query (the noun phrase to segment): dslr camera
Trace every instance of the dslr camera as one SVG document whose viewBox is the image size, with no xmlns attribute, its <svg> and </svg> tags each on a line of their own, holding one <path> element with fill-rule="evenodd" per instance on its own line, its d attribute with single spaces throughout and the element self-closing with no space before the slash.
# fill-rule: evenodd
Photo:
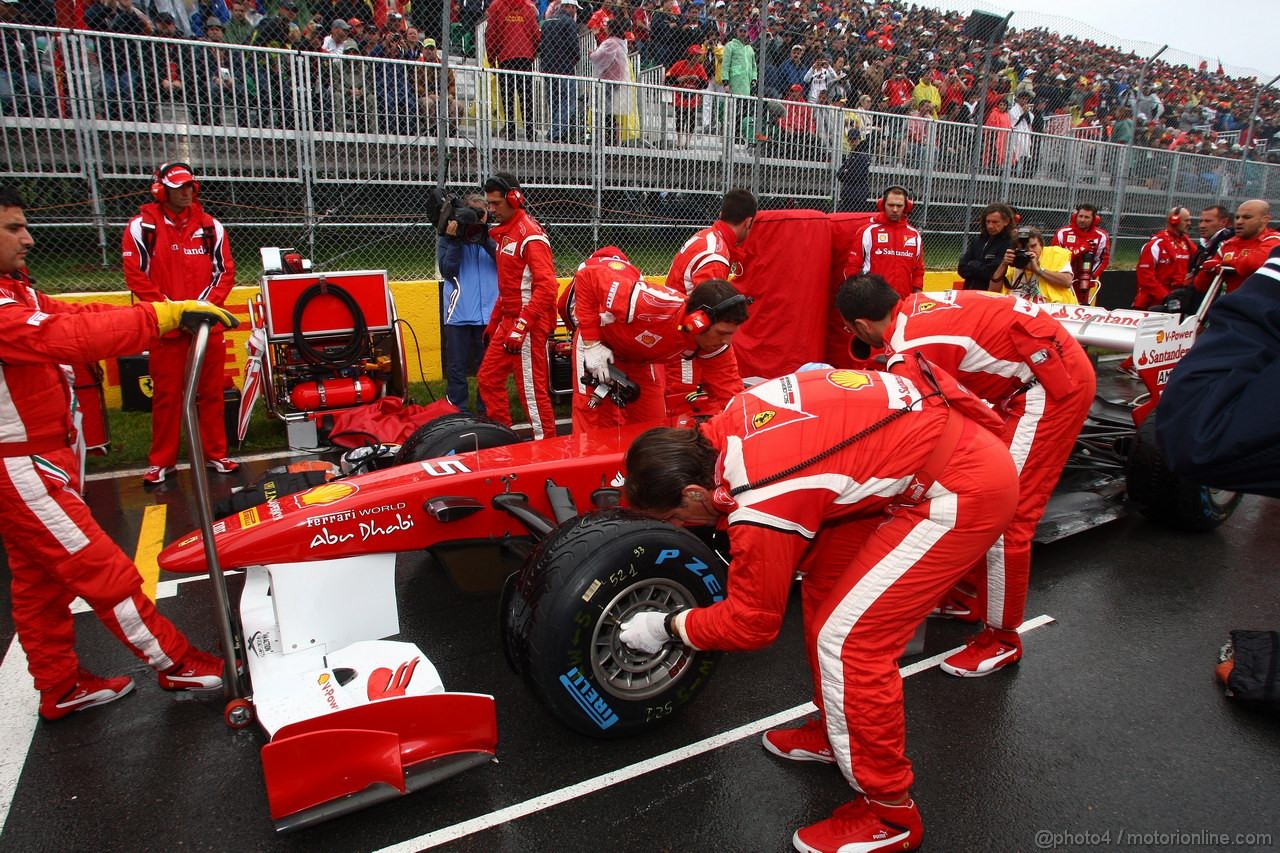
<svg viewBox="0 0 1280 853">
<path fill-rule="evenodd" d="M 1017 269 L 1022 270 L 1026 269 L 1029 265 L 1032 259 L 1032 254 L 1027 248 L 1030 237 L 1030 229 L 1019 229 L 1014 244 L 1014 258 L 1012 262 L 1012 266 Z"/>
</svg>

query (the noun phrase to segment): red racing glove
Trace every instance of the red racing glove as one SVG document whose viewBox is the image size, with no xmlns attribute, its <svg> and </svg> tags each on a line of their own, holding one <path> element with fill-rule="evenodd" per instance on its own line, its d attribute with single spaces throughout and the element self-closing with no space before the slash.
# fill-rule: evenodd
<svg viewBox="0 0 1280 853">
<path fill-rule="evenodd" d="M 522 317 L 517 317 L 513 323 L 507 336 L 504 340 L 502 344 L 504 351 L 510 354 L 517 354 L 521 351 L 527 332 L 527 321 Z"/>
</svg>

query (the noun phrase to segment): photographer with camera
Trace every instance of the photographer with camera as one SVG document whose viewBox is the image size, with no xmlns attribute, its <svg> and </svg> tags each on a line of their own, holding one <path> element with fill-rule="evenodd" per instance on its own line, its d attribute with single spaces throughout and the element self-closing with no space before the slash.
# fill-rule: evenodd
<svg viewBox="0 0 1280 853">
<path fill-rule="evenodd" d="M 1072 284 L 1073 280 L 1071 252 L 1064 248 L 1044 245 L 1042 232 L 1035 228 L 1019 228 L 1013 243 L 1006 251 L 991 280 L 989 289 L 994 292 L 1016 295 L 1034 303 L 1050 303 L 1079 304 Z"/>
<path fill-rule="evenodd" d="M 488 233 L 488 204 L 481 192 L 472 191 L 460 198 L 442 199 L 436 219 L 439 236 L 437 240 L 438 266 L 443 283 L 442 302 L 444 312 L 443 335 L 447 399 L 456 406 L 466 410 L 469 400 L 467 377 L 479 365 L 484 353 L 484 333 L 498 295 L 496 258 L 496 246 Z M 486 413 L 483 397 L 477 392 L 475 411 L 482 415 Z"/>
<path fill-rule="evenodd" d="M 661 420 L 667 416 L 664 388 L 665 364 L 674 359 L 697 360 L 712 405 L 721 408 L 742 387 L 729 341 L 746 318 L 750 301 L 726 280 L 714 279 L 698 283 L 687 297 L 679 290 L 645 282 L 640 272 L 618 248 L 609 245 L 597 251 L 579 267 L 559 306 L 567 326 L 574 329 L 575 385 L 572 412 L 574 432 Z"/>
</svg>

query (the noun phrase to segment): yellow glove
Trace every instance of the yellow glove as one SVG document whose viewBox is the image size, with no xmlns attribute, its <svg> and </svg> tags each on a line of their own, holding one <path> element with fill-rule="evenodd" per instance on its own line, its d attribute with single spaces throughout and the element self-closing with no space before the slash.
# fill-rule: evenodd
<svg viewBox="0 0 1280 853">
<path fill-rule="evenodd" d="M 188 328 L 201 322 L 217 322 L 228 328 L 238 327 L 238 320 L 224 309 L 212 303 L 199 300 L 186 300 L 175 302 L 149 302 L 156 314 L 158 326 L 158 334 L 162 336 L 182 326 Z"/>
</svg>

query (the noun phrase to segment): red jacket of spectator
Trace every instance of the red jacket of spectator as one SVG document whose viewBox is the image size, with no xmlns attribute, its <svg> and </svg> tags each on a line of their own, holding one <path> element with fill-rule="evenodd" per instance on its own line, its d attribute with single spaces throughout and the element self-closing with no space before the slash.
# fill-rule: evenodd
<svg viewBox="0 0 1280 853">
<path fill-rule="evenodd" d="M 812 107 L 805 102 L 788 99 L 784 104 L 785 108 L 784 115 L 778 121 L 779 128 L 792 134 L 803 135 L 814 135 L 817 131 L 816 119 Z"/>
<path fill-rule="evenodd" d="M 1259 269 L 1266 261 L 1270 252 L 1280 246 L 1280 231 L 1265 229 L 1251 239 L 1232 237 L 1223 243 L 1216 256 L 1205 261 L 1193 284 L 1199 292 L 1205 292 L 1215 276 L 1218 266 L 1223 265 L 1232 267 L 1236 272 L 1224 276 L 1225 292 L 1232 292 L 1247 278 Z"/>
<path fill-rule="evenodd" d="M 688 295 L 701 282 L 714 279 L 728 280 L 731 270 L 732 254 L 736 245 L 736 236 L 729 224 L 718 219 L 713 225 L 700 231 L 686 242 L 674 257 L 665 281 L 667 287 Z"/>
<path fill-rule="evenodd" d="M 1190 260 L 1195 251 L 1195 245 L 1187 235 L 1166 229 L 1157 233 L 1142 248 L 1137 268 L 1137 290 L 1133 307 L 1139 309 L 1145 309 L 1162 303 L 1172 289 L 1182 286 L 1187 274 Z"/>
<path fill-rule="evenodd" d="M 922 234 L 904 219 L 894 222 L 888 221 L 883 213 L 879 213 L 864 227 L 855 240 L 843 268 L 844 277 L 870 273 L 880 275 L 904 299 L 923 288 L 924 267 Z"/>
<path fill-rule="evenodd" d="M 498 65 L 508 60 L 517 59 L 531 60 L 536 56 L 541 37 L 536 6 L 529 0 L 495 0 L 488 12 L 485 38 L 487 55 L 491 64 Z"/>
<path fill-rule="evenodd" d="M 522 210 L 518 210 L 511 219 L 491 229 L 490 234 L 496 245 L 496 262 L 499 294 L 494 309 L 494 319 L 521 317 L 532 327 L 549 330 L 554 327 L 558 286 L 549 240 L 539 223 Z"/>
<path fill-rule="evenodd" d="M 1054 244 L 1069 250 L 1072 255 L 1072 274 L 1074 279 L 1081 279 L 1083 260 L 1086 256 L 1092 259 L 1091 279 L 1097 280 L 1109 263 L 1111 248 L 1109 234 L 1098 226 L 1100 216 L 1095 215 L 1095 219 L 1090 228 L 1086 230 L 1080 229 L 1076 224 L 1076 214 L 1073 212 L 1069 225 L 1057 230 L 1054 239 Z"/>
<path fill-rule="evenodd" d="M 905 78 L 893 77 L 883 83 L 882 93 L 886 106 L 890 108 L 898 107 L 909 103 L 911 99 L 914 85 L 910 80 Z"/>
<path fill-rule="evenodd" d="M 706 88 L 708 84 L 708 75 L 702 62 L 689 59 L 682 58 L 671 65 L 667 72 L 667 84 L 677 88 L 674 98 L 675 107 L 685 109 L 699 107 L 701 99 L 698 95 L 684 93 L 688 90 L 696 91 Z"/>
</svg>

